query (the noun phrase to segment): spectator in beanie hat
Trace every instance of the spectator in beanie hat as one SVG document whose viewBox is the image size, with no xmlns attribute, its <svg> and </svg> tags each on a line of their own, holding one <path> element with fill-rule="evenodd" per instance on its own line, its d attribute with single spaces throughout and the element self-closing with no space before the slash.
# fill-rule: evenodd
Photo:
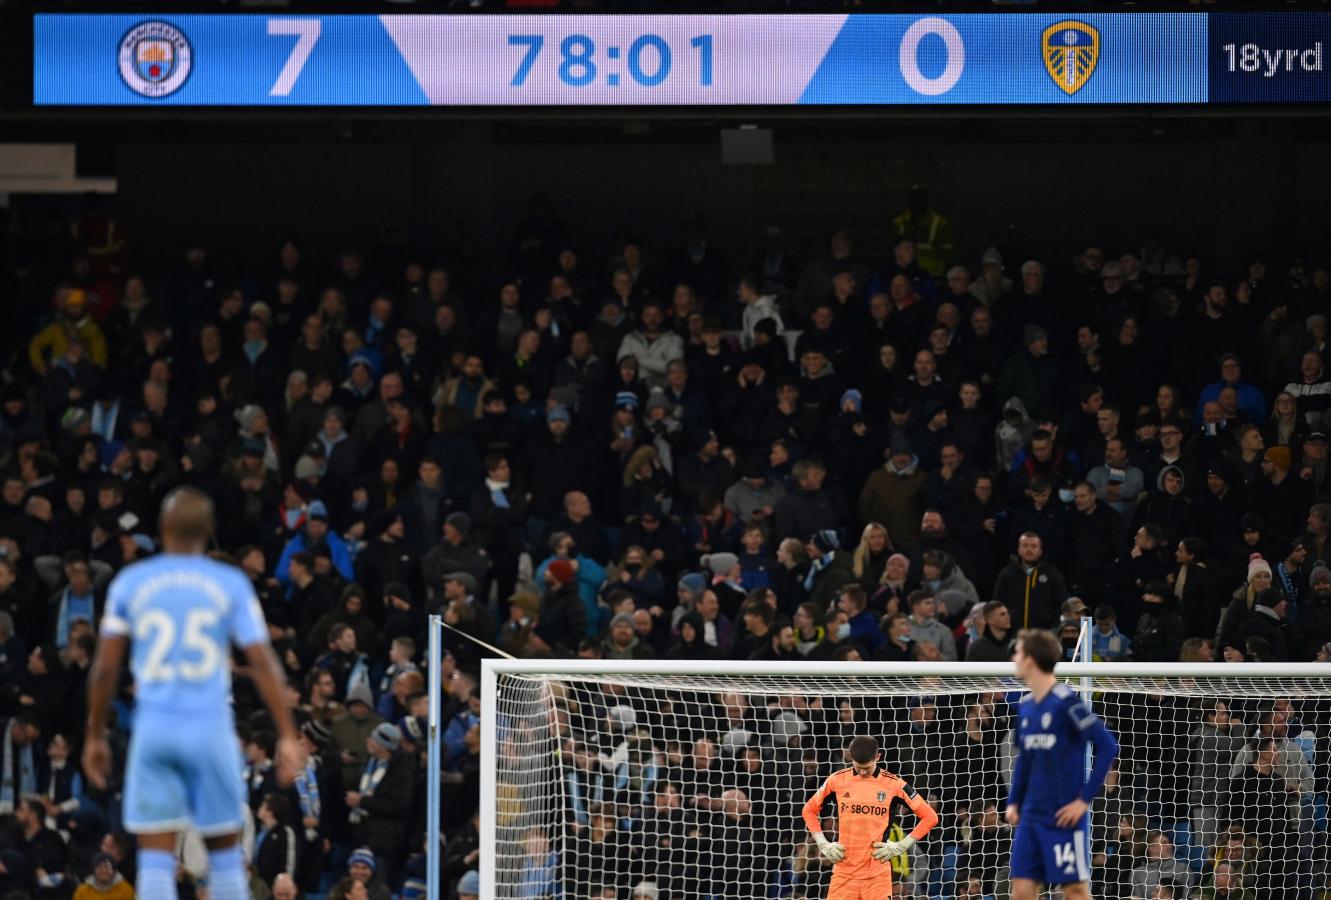
<svg viewBox="0 0 1331 900">
<path fill-rule="evenodd" d="M 852 554 L 841 550 L 839 535 L 831 529 L 814 532 L 807 540 L 804 546 L 812 563 L 803 583 L 810 600 L 825 608 L 829 607 L 836 598 L 842 587 L 854 581 Z"/>
<path fill-rule="evenodd" d="M 1256 595 L 1251 613 L 1238 629 L 1232 641 L 1238 646 L 1245 646 L 1248 640 L 1255 637 L 1265 640 L 1270 647 L 1269 654 L 1263 661 L 1281 662 L 1289 660 L 1290 634 L 1287 618 L 1290 605 L 1288 599 L 1278 588 L 1272 587 L 1261 591 Z"/>
<path fill-rule="evenodd" d="M 345 803 L 351 811 L 349 817 L 359 837 L 374 856 L 374 873 L 386 884 L 391 885 L 412 819 L 412 806 L 416 791 L 415 760 L 412 754 L 400 750 L 401 731 L 390 722 L 380 722 L 365 743 L 369 755 L 355 790 L 346 791 Z"/>
<path fill-rule="evenodd" d="M 885 464 L 874 471 L 865 482 L 858 499 L 858 510 L 861 520 L 868 522 L 880 522 L 886 528 L 893 546 L 901 547 L 918 536 L 920 517 L 924 510 L 926 489 L 929 477 L 921 468 L 909 440 L 901 433 L 892 438 Z"/>
<path fill-rule="evenodd" d="M 1320 559 L 1312 569 L 1309 576 L 1309 590 L 1301 611 L 1301 624 L 1299 630 L 1304 659 L 1316 656 L 1322 646 L 1331 640 L 1331 570 Z"/>
<path fill-rule="evenodd" d="M 603 658 L 615 660 L 644 659 L 652 659 L 656 655 L 639 638 L 636 633 L 633 614 L 621 613 L 612 617 L 607 636 L 602 644 Z"/>
<path fill-rule="evenodd" d="M 544 578 L 545 588 L 538 619 L 548 633 L 540 636 L 552 647 L 576 648 L 581 640 L 588 635 L 587 612 L 579 591 L 573 562 L 566 559 L 556 559 L 545 569 Z"/>
<path fill-rule="evenodd" d="M 366 900 L 391 900 L 391 892 L 381 878 L 378 869 L 377 859 L 371 848 L 363 846 L 353 851 L 348 858 L 348 875 L 336 884 L 330 893 L 331 900 L 354 900 L 353 883 L 357 882 L 364 888 Z"/>
</svg>

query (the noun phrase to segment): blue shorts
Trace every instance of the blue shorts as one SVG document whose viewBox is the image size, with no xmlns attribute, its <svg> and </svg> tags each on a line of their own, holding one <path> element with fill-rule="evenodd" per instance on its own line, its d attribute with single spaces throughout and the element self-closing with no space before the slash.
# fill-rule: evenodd
<svg viewBox="0 0 1331 900">
<path fill-rule="evenodd" d="M 243 759 L 232 721 L 213 717 L 167 716 L 146 713 L 136 716 L 128 754 L 123 802 L 123 822 L 127 832 L 145 834 L 180 831 L 195 827 L 205 838 L 241 832 L 243 826 L 246 797 L 243 775 Z"/>
<path fill-rule="evenodd" d="M 1087 834 L 1084 826 L 1066 829 L 1049 824 L 1032 822 L 1024 818 L 1018 824 L 1012 841 L 1010 874 L 1013 879 L 1022 878 L 1053 885 L 1091 881 Z"/>
</svg>

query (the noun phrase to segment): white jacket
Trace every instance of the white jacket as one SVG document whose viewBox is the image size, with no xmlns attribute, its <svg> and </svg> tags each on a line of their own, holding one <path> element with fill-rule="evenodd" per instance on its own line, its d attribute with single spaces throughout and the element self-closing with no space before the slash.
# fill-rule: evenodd
<svg viewBox="0 0 1331 900">
<path fill-rule="evenodd" d="M 671 331 L 663 331 L 654 340 L 650 339 L 640 330 L 634 330 L 623 338 L 616 356 L 616 362 L 630 355 L 635 357 L 638 363 L 640 376 L 649 387 L 664 387 L 666 383 L 666 374 L 669 363 L 675 360 L 685 358 L 685 349 L 683 338 Z"/>
<path fill-rule="evenodd" d="M 754 344 L 754 326 L 764 318 L 771 318 L 775 320 L 778 336 L 784 332 L 784 325 L 776 306 L 776 298 L 772 295 L 762 295 L 752 304 L 745 307 L 742 316 L 742 345 L 744 349 L 750 349 Z"/>
</svg>

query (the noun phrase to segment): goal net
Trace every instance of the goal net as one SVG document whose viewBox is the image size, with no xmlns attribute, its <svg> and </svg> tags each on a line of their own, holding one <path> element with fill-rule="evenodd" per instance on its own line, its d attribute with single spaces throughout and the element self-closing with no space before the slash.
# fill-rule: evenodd
<svg viewBox="0 0 1331 900">
<path fill-rule="evenodd" d="M 830 773 L 849 764 L 844 748 L 856 734 L 877 737 L 887 769 L 901 776 L 940 813 L 940 824 L 909 852 L 890 863 L 895 898 L 1007 898 L 1012 831 L 1003 816 L 1013 758 L 1010 737 L 1022 688 L 1008 666 L 963 664 L 669 664 L 486 661 L 482 805 L 483 897 L 610 900 L 624 898 L 820 898 L 828 896 L 831 867 L 823 861 L 801 818 L 802 806 Z M 1087 700 L 1121 742 L 1119 761 L 1091 811 L 1085 856 L 1095 898 L 1148 900 L 1313 900 L 1329 887 L 1327 815 L 1331 666 L 1296 666 L 1063 664 L 1056 673 Z M 895 807 L 888 839 L 908 834 L 916 821 L 904 803 Z M 830 803 L 821 813 L 824 833 L 835 840 L 837 814 Z"/>
</svg>

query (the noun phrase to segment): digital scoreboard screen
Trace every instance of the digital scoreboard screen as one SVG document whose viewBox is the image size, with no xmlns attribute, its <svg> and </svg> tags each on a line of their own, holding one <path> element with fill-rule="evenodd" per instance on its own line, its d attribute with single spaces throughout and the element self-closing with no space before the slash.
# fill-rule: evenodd
<svg viewBox="0 0 1331 900">
<path fill-rule="evenodd" d="M 1331 100 L 1327 71 L 1331 13 L 1038 13 L 787 15 L 334 15 L 164 14 L 39 14 L 34 17 L 33 103 L 38 106 L 210 106 L 675 107 L 1137 104 L 1306 104 Z"/>
</svg>

